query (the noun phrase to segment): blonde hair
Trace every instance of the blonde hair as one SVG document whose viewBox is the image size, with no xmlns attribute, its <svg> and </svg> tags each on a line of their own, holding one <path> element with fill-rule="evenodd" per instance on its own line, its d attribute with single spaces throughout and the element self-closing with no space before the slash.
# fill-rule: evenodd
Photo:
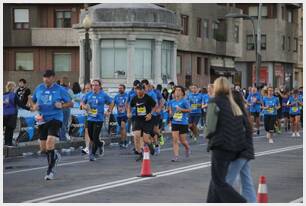
<svg viewBox="0 0 306 206">
<path fill-rule="evenodd" d="M 233 97 L 231 89 L 231 84 L 228 80 L 227 78 L 223 77 L 218 77 L 214 82 L 214 92 L 215 96 L 226 95 L 230 103 L 232 111 L 235 117 L 236 116 L 241 116 L 242 114 L 242 112 L 240 108 L 234 100 Z"/>
<path fill-rule="evenodd" d="M 10 92 L 14 90 L 16 87 L 16 83 L 12 81 L 8 81 L 6 85 L 6 92 Z"/>
</svg>

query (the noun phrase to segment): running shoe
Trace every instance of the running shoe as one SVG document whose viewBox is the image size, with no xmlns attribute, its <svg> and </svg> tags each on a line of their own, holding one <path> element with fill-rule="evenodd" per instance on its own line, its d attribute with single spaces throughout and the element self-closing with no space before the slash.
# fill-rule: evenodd
<svg viewBox="0 0 306 206">
<path fill-rule="evenodd" d="M 51 171 L 49 172 L 48 173 L 44 178 L 46 180 L 53 180 L 54 178 L 54 173 Z"/>
<path fill-rule="evenodd" d="M 296 134 L 297 137 L 300 137 L 300 133 L 298 131 Z"/>
<path fill-rule="evenodd" d="M 179 160 L 178 156 L 176 156 L 170 161 L 173 162 L 178 162 Z"/>
<path fill-rule="evenodd" d="M 59 152 L 55 152 L 55 160 L 54 171 L 55 169 L 58 165 L 59 161 L 60 163 L 61 157 L 61 156 Z"/>
<path fill-rule="evenodd" d="M 90 154 L 89 156 L 89 160 L 92 161 L 96 161 L 96 158 L 94 154 Z"/>
<path fill-rule="evenodd" d="M 160 154 L 161 150 L 160 152 L 160 147 L 158 146 L 159 147 L 155 147 L 155 154 L 156 156 Z"/>
<path fill-rule="evenodd" d="M 160 135 L 159 141 L 161 146 L 165 144 L 164 136 L 162 135 Z"/>
<path fill-rule="evenodd" d="M 88 154 L 89 152 L 88 148 L 87 147 L 83 149 L 82 150 L 82 154 Z"/>
<path fill-rule="evenodd" d="M 274 143 L 273 139 L 269 139 L 269 143 L 271 144 Z"/>
<path fill-rule="evenodd" d="M 292 137 L 295 137 L 296 135 L 296 133 L 292 133 Z"/>
<path fill-rule="evenodd" d="M 100 156 L 104 156 L 104 151 L 105 141 L 103 140 L 101 141 L 102 145 L 102 146 L 99 147 L 99 154 Z"/>
</svg>

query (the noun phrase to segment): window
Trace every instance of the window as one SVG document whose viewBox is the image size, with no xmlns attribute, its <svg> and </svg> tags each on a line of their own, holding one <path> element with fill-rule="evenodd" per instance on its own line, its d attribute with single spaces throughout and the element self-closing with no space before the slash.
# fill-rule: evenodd
<svg viewBox="0 0 306 206">
<path fill-rule="evenodd" d="M 201 57 L 197 57 L 197 74 L 200 75 L 201 75 L 202 65 L 202 58 Z"/>
<path fill-rule="evenodd" d="M 217 39 L 217 34 L 219 26 L 220 25 L 216 22 L 214 22 L 213 25 L 213 38 L 216 39 Z"/>
<path fill-rule="evenodd" d="M 173 58 L 173 42 L 167 41 L 163 41 L 162 44 L 162 49 L 161 67 L 162 77 L 166 76 L 168 78 L 172 77 L 171 76 L 172 56 Z"/>
<path fill-rule="evenodd" d="M 239 26 L 235 25 L 234 28 L 234 39 L 236 43 L 239 43 Z"/>
<path fill-rule="evenodd" d="M 258 6 L 250 6 L 248 10 L 249 14 L 248 12 L 249 16 L 256 17 L 257 19 L 258 15 Z M 263 17 L 267 17 L 268 15 L 268 10 L 267 6 L 262 6 L 261 11 L 261 16 Z"/>
<path fill-rule="evenodd" d="M 181 33 L 184 35 L 188 35 L 188 16 L 184 15 L 181 15 L 181 23 L 182 29 L 183 29 Z"/>
<path fill-rule="evenodd" d="M 287 21 L 290 23 L 292 23 L 292 19 L 293 11 L 292 10 L 288 10 L 287 16 L 288 14 L 287 18 L 288 17 Z"/>
<path fill-rule="evenodd" d="M 29 9 L 14 9 L 14 29 L 29 29 Z"/>
<path fill-rule="evenodd" d="M 291 39 L 292 38 L 288 37 L 288 51 L 292 50 L 291 49 Z"/>
<path fill-rule="evenodd" d="M 202 36 L 202 22 L 201 18 L 198 18 L 197 21 L 197 37 L 201 38 Z"/>
<path fill-rule="evenodd" d="M 253 37 L 253 35 L 247 35 L 247 50 L 254 50 L 255 48 Z M 266 36 L 267 35 L 263 34 L 261 36 L 261 50 L 266 50 L 267 45 L 266 44 Z M 255 35 L 255 42 L 257 45 L 257 35 Z"/>
<path fill-rule="evenodd" d="M 53 63 L 54 67 L 54 71 L 71 71 L 71 53 L 54 53 Z"/>
<path fill-rule="evenodd" d="M 282 20 L 285 20 L 285 7 L 283 6 L 282 5 L 281 10 Z"/>
<path fill-rule="evenodd" d="M 204 32 L 204 36 L 205 38 L 209 38 L 209 26 L 208 28 L 209 21 L 208 20 L 204 20 L 203 22 Z"/>
<path fill-rule="evenodd" d="M 17 52 L 16 55 L 16 70 L 27 71 L 33 70 L 33 53 L 31 52 Z"/>
<path fill-rule="evenodd" d="M 266 42 L 266 35 L 261 35 L 261 50 L 266 50 L 266 45 L 267 47 Z"/>
<path fill-rule="evenodd" d="M 205 58 L 204 61 L 204 74 L 207 75 L 208 75 L 208 58 Z"/>
<path fill-rule="evenodd" d="M 177 56 L 176 61 L 176 73 L 178 74 L 182 74 L 182 56 Z"/>
<path fill-rule="evenodd" d="M 253 35 L 247 35 L 247 50 L 254 50 L 255 48 L 253 37 Z"/>
<path fill-rule="evenodd" d="M 283 34 L 282 41 L 282 50 L 285 50 L 285 47 L 286 43 L 285 45 L 286 41 L 286 38 Z"/>
<path fill-rule="evenodd" d="M 126 40 L 121 40 L 117 39 L 119 40 L 102 40 L 101 43 L 102 50 L 101 53 L 101 73 L 103 78 L 113 78 L 117 77 L 116 72 L 119 72 L 122 76 L 126 76 L 127 58 L 127 45 Z M 150 59 L 144 63 L 151 64 L 151 57 Z M 137 47 L 135 50 L 136 57 L 139 52 L 138 53 Z M 138 61 L 135 61 L 135 65 L 137 66 Z M 143 52 L 142 57 L 147 53 Z M 137 41 L 136 42 L 136 46 L 138 46 Z M 142 58 L 142 62 L 143 64 L 143 60 Z M 140 69 L 144 69 L 143 67 Z"/>
<path fill-rule="evenodd" d="M 70 28 L 71 26 L 71 11 L 56 11 L 56 28 Z"/>
<path fill-rule="evenodd" d="M 297 52 L 298 48 L 298 39 L 296 38 L 294 38 L 295 45 L 294 52 Z"/>
</svg>

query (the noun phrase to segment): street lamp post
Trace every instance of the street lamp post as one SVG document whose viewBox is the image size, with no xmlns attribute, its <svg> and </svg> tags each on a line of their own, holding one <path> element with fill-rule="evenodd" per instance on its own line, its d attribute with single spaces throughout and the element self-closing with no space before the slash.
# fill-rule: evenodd
<svg viewBox="0 0 306 206">
<path fill-rule="evenodd" d="M 244 14 L 234 13 L 229 13 L 224 16 L 225 19 L 230 18 L 240 18 L 250 20 L 252 24 L 253 30 L 253 37 L 255 53 L 256 69 L 256 85 L 258 88 L 259 84 L 259 75 L 260 61 L 260 55 L 257 48 L 256 38 L 255 31 L 256 31 L 255 26 L 254 19 L 248 15 Z"/>
<path fill-rule="evenodd" d="M 88 34 L 90 27 L 91 29 L 92 22 L 88 14 L 89 13 L 87 13 L 82 23 L 85 30 L 85 38 L 84 47 L 85 53 L 84 51 L 85 59 L 85 71 L 84 84 L 89 83 L 90 81 L 90 70 L 91 54 L 90 41 L 89 36 L 89 32 Z"/>
</svg>

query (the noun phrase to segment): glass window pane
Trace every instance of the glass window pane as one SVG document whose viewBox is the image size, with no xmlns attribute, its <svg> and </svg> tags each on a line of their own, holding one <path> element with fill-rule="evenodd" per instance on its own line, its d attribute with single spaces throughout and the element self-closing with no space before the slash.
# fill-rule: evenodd
<svg viewBox="0 0 306 206">
<path fill-rule="evenodd" d="M 102 40 L 101 45 L 102 48 L 114 48 L 114 40 Z"/>
<path fill-rule="evenodd" d="M 29 52 L 23 53 L 19 52 L 17 53 L 16 54 L 16 70 L 33 70 L 33 53 Z"/>
<path fill-rule="evenodd" d="M 71 13 L 72 12 L 68 11 L 64 13 L 64 18 L 71 18 Z"/>
<path fill-rule="evenodd" d="M 59 19 L 63 18 L 63 12 L 56 12 L 56 18 Z"/>
<path fill-rule="evenodd" d="M 134 65 L 135 65 L 134 69 L 134 73 L 136 78 L 144 78 L 151 79 L 152 77 L 152 41 L 150 40 L 145 40 L 137 39 L 135 45 L 135 54 Z"/>
<path fill-rule="evenodd" d="M 151 50 L 147 50 L 149 49 L 145 50 L 144 49 L 143 55 L 144 53 L 143 58 L 143 66 L 144 74 L 144 78 L 151 79 L 152 77 L 151 61 L 151 57 L 152 55 Z"/>
<path fill-rule="evenodd" d="M 181 56 L 177 56 L 176 61 L 176 73 L 179 74 L 181 73 Z"/>
<path fill-rule="evenodd" d="M 134 74 L 136 79 L 139 79 L 144 78 L 144 73 L 143 75 L 144 70 L 143 67 L 144 61 L 143 63 L 144 56 L 143 58 L 144 54 L 142 49 L 137 49 L 136 47 L 135 51 L 135 55 L 134 68 Z"/>
<path fill-rule="evenodd" d="M 258 16 L 257 7 L 258 6 L 253 6 L 249 7 L 249 11 L 248 9 L 249 13 L 249 16 Z"/>
<path fill-rule="evenodd" d="M 62 21 L 63 23 L 62 19 L 56 19 L 56 28 L 62 28 L 63 26 L 63 24 Z"/>
<path fill-rule="evenodd" d="M 114 74 L 114 69 L 115 71 L 114 64 L 114 49 L 112 48 L 102 48 L 102 53 L 101 51 L 102 58 L 101 56 L 102 66 L 101 64 L 102 70 L 102 77 L 105 78 L 113 78 Z"/>
<path fill-rule="evenodd" d="M 15 23 L 28 23 L 29 21 L 29 9 L 14 9 L 14 19 Z"/>
<path fill-rule="evenodd" d="M 71 54 L 67 54 L 55 53 L 54 56 L 54 70 L 57 71 L 71 71 Z"/>
<path fill-rule="evenodd" d="M 127 66 L 127 50 L 125 49 L 120 49 L 116 48 L 115 51 L 115 72 L 118 71 L 122 71 L 126 74 L 123 76 L 126 76 Z"/>
</svg>

